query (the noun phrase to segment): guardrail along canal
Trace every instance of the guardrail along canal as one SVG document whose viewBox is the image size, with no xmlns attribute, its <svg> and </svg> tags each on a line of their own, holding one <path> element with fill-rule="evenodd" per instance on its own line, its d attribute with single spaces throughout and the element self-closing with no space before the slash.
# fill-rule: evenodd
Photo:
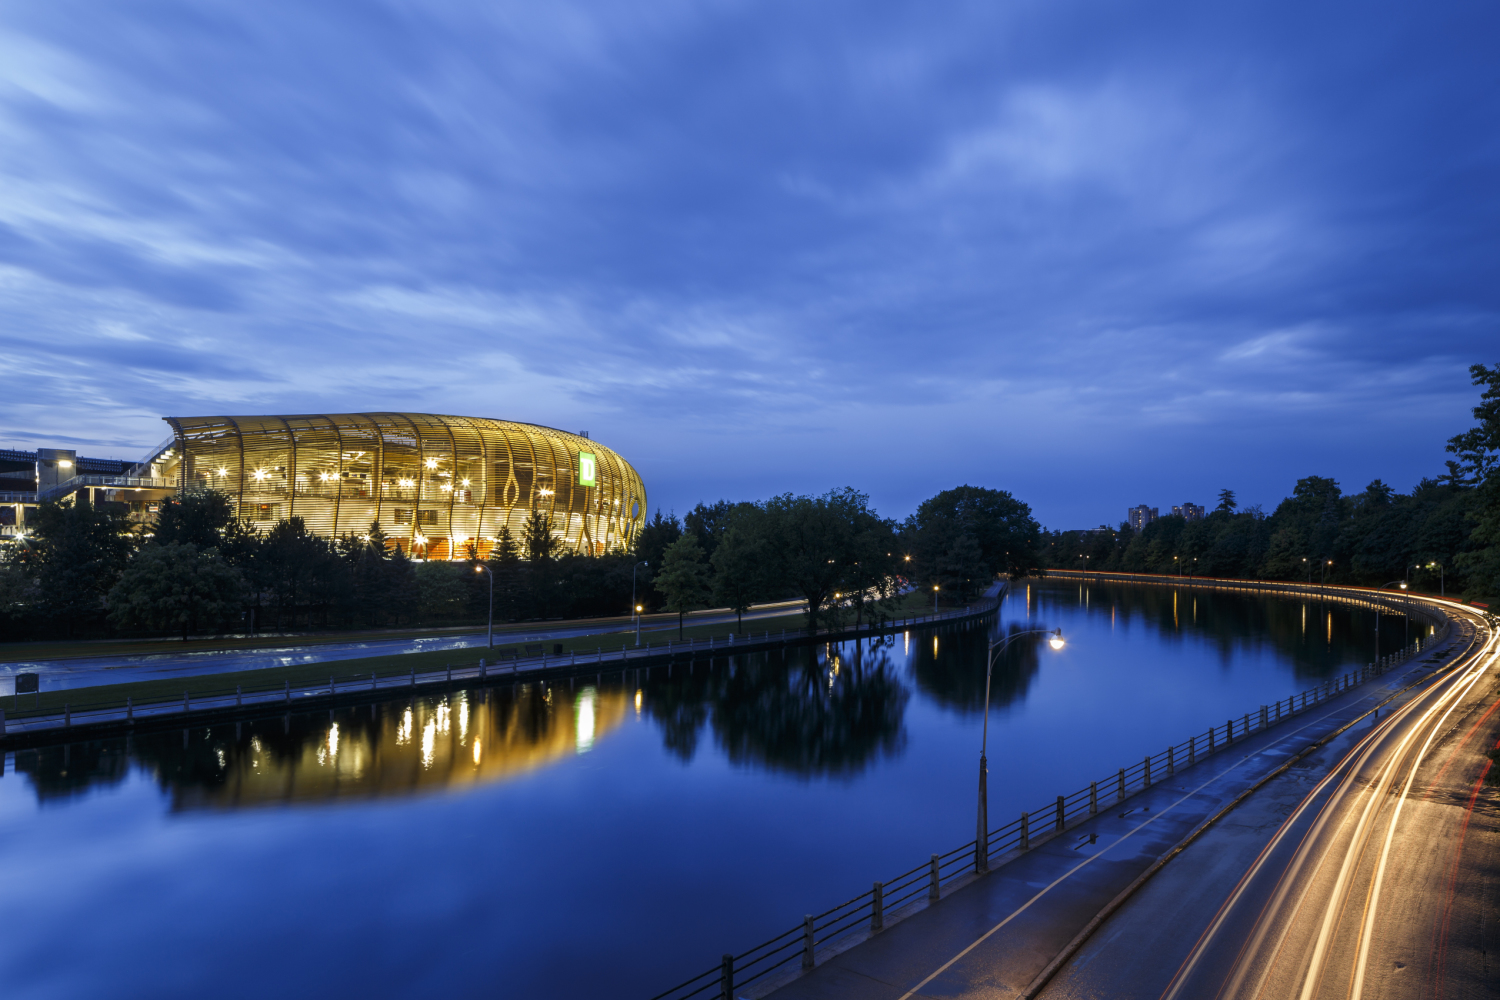
<svg viewBox="0 0 1500 1000">
<path fill-rule="evenodd" d="M 249 720 L 8 752 L 0 785 L 0 903 L 13 918 L 0 943 L 0 968 L 9 996 L 372 995 L 650 996 L 708 964 L 972 837 L 985 647 L 997 628 L 1062 627 L 1068 643 L 1061 651 L 1018 641 L 996 671 L 990 734 L 991 823 L 1205 727 L 1374 659 L 1374 613 L 1331 603 L 1180 588 L 1020 581 L 1006 599 L 997 622 L 830 645 L 541 682 L 509 682 L 308 713 L 271 712 Z M 1404 619 L 1383 616 L 1389 653 L 1403 645 Z"/>
</svg>

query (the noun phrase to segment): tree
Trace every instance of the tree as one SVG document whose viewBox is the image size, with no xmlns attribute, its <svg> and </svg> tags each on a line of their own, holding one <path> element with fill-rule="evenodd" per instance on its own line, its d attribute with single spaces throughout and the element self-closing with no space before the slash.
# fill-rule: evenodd
<svg viewBox="0 0 1500 1000">
<path fill-rule="evenodd" d="M 131 561 L 109 594 L 110 621 L 117 626 L 180 630 L 183 641 L 203 623 L 217 623 L 236 616 L 242 606 L 245 583 L 240 571 L 227 564 L 215 549 L 203 549 L 185 542 L 146 545 Z"/>
<path fill-rule="evenodd" d="M 1500 363 L 1492 367 L 1475 363 L 1469 370 L 1474 386 L 1485 386 L 1480 403 L 1472 412 L 1479 425 L 1449 439 L 1446 450 L 1459 458 L 1455 472 L 1462 474 L 1465 483 L 1476 487 L 1470 518 L 1474 525 L 1469 541 L 1471 549 L 1455 557 L 1455 563 L 1469 575 L 1472 589 L 1489 598 L 1500 596 Z"/>
<path fill-rule="evenodd" d="M 642 583 L 649 585 L 654 572 L 660 568 L 665 550 L 683 535 L 683 527 L 674 515 L 664 516 L 658 507 L 653 517 L 644 524 L 635 539 L 634 548 L 636 560 L 648 562 L 648 566 L 641 568 Z"/>
<path fill-rule="evenodd" d="M 736 509 L 739 505 L 731 501 L 721 500 L 711 505 L 697 504 L 683 519 L 683 529 L 697 536 L 706 558 L 711 560 L 721 539 L 731 523 Z"/>
<path fill-rule="evenodd" d="M 939 582 L 939 564 L 945 562 L 961 535 L 969 535 L 978 547 L 986 578 L 1002 571 L 1012 576 L 1025 574 L 1040 566 L 1038 543 L 1041 531 L 1028 506 L 1004 491 L 964 485 L 938 494 L 922 503 L 904 526 L 904 533 L 913 550 L 915 574 L 927 583 Z"/>
<path fill-rule="evenodd" d="M 308 531 L 302 517 L 293 517 L 276 523 L 263 539 L 261 557 L 264 569 L 263 578 L 275 601 L 280 628 L 282 615 L 289 615 L 293 627 L 305 603 L 310 627 L 314 606 L 326 606 L 336 585 L 340 562 L 337 551 L 331 540 Z"/>
<path fill-rule="evenodd" d="M 213 489 L 190 489 L 167 498 L 161 502 L 151 537 L 152 542 L 158 544 L 186 543 L 201 548 L 217 548 L 235 521 L 232 498 L 228 493 Z"/>
<path fill-rule="evenodd" d="M 786 494 L 765 502 L 767 550 L 772 561 L 774 581 L 806 599 L 811 630 L 817 630 L 824 608 L 832 602 L 835 594 L 849 588 L 850 570 L 862 554 L 856 539 L 862 531 L 870 530 L 879 517 L 868 507 L 868 497 L 848 487 L 815 497 Z"/>
<path fill-rule="evenodd" d="M 502 526 L 496 539 L 489 558 L 491 562 L 503 565 L 511 565 L 519 560 L 520 548 L 508 526 Z"/>
<path fill-rule="evenodd" d="M 889 610 L 897 592 L 898 576 L 902 564 L 895 522 L 872 516 L 860 518 L 853 539 L 853 559 L 847 566 L 844 583 L 856 613 L 856 625 L 861 624 L 867 616 L 874 618 L 877 613 Z"/>
<path fill-rule="evenodd" d="M 469 594 L 470 578 L 476 576 L 468 564 L 439 561 L 430 561 L 415 565 L 415 570 L 420 598 L 420 611 L 424 620 L 460 618 L 467 609 Z"/>
<path fill-rule="evenodd" d="M 80 494 L 71 504 L 43 503 L 27 517 L 34 530 L 30 543 L 20 554 L 21 565 L 36 582 L 42 612 L 62 623 L 64 635 L 71 634 L 76 624 L 100 612 L 103 601 L 123 571 L 133 549 L 126 514 L 113 507 L 96 507 Z"/>
<path fill-rule="evenodd" d="M 751 506 L 749 512 L 741 512 L 723 533 L 710 560 L 713 570 L 713 601 L 733 609 L 737 616 L 737 629 L 743 632 L 743 614 L 753 602 L 762 598 L 767 588 L 767 567 L 765 527 L 758 508 Z"/>
<path fill-rule="evenodd" d="M 1224 513 L 1233 514 L 1237 507 L 1235 492 L 1226 488 L 1219 491 L 1219 501 L 1215 511 Z"/>
<path fill-rule="evenodd" d="M 520 548 L 508 526 L 501 526 L 486 563 L 493 577 L 494 603 L 497 617 L 503 620 L 512 620 L 518 617 L 518 597 L 521 585 Z"/>
<path fill-rule="evenodd" d="M 409 621 L 415 618 L 420 600 L 420 588 L 414 564 L 400 547 L 393 550 L 389 559 L 384 562 L 385 575 L 384 608 L 392 614 L 395 624 L 399 625 L 403 615 Z"/>
<path fill-rule="evenodd" d="M 522 532 L 522 542 L 527 560 L 536 566 L 552 559 L 558 551 L 560 544 L 552 529 L 551 516 L 533 508 L 523 525 Z"/>
<path fill-rule="evenodd" d="M 361 539 L 350 539 L 346 549 L 346 565 L 351 565 L 353 580 L 353 604 L 368 625 L 374 626 L 382 623 L 391 589 L 390 561 L 393 548 L 377 520 L 371 526 L 368 535 Z"/>
<path fill-rule="evenodd" d="M 708 567 L 704 563 L 702 550 L 695 535 L 686 534 L 668 547 L 663 555 L 661 568 L 655 579 L 655 589 L 664 596 L 666 609 L 679 613 L 679 639 L 683 634 L 684 618 L 686 611 L 701 607 L 709 591 Z"/>
</svg>

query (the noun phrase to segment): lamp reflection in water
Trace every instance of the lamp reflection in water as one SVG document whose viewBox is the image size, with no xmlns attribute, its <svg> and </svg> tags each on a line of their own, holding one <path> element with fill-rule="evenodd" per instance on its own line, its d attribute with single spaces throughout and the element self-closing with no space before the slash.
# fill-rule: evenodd
<svg viewBox="0 0 1500 1000">
<path fill-rule="evenodd" d="M 596 720 L 595 715 L 598 694 L 594 686 L 583 687 L 576 704 L 575 730 L 576 738 L 575 746 L 578 754 L 584 753 L 592 748 L 595 737 Z"/>
</svg>

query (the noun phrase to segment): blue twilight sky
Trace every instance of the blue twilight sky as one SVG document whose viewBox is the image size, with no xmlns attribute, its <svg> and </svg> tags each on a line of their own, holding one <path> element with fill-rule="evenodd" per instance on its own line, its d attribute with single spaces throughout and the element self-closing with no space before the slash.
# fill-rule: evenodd
<svg viewBox="0 0 1500 1000">
<path fill-rule="evenodd" d="M 1378 475 L 1402 489 L 1442 469 L 1444 439 L 1470 425 L 1469 362 L 1500 360 L 1500 9 L 1490 3 L 1076 2 L 409 2 L 49 0 L 0 8 L 0 448 L 71 445 L 90 455 L 134 457 L 167 434 L 162 414 L 409 410 L 500 417 L 589 431 L 639 467 L 655 507 L 856 485 L 893 517 L 940 489 L 966 482 L 1012 490 L 1051 528 L 1120 521 L 1131 503 L 1210 502 L 1220 486 L 1270 507 L 1303 475 L 1333 475 L 1352 491 Z"/>
</svg>

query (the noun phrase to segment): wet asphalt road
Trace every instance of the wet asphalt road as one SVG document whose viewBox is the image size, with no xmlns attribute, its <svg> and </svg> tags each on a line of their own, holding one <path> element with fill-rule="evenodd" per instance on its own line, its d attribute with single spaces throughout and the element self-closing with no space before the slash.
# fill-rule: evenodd
<svg viewBox="0 0 1500 1000">
<path fill-rule="evenodd" d="M 1495 996 L 1497 992 L 1496 863 L 1500 858 L 1500 795 L 1482 783 L 1500 719 L 1495 638 L 1480 627 L 1478 650 L 1471 660 L 1369 725 L 1363 723 L 1264 789 L 1168 866 L 1095 934 L 1041 995 L 1052 1000 L 1110 997 L 1173 998 L 1414 998 Z"/>
<path fill-rule="evenodd" d="M 1443 968 L 1452 996 L 1487 995 L 1470 989 L 1488 980 L 1479 942 L 1496 837 L 1492 811 L 1482 831 L 1470 821 L 1461 856 L 1454 852 L 1468 810 L 1452 803 L 1472 797 L 1475 774 L 1495 736 L 1474 723 L 1496 704 L 1493 654 L 1472 670 L 1457 667 L 1392 702 L 1379 720 L 1360 718 L 1395 691 L 1422 678 L 1434 666 L 1422 662 L 1362 686 L 1309 714 L 1190 769 L 1034 850 L 771 993 L 778 1000 L 849 998 L 1018 997 L 1037 987 L 1048 998 L 1160 997 L 1171 987 L 1177 996 L 1299 996 L 1283 975 L 1262 992 L 1220 993 L 1280 878 L 1277 859 L 1301 850 L 1301 838 L 1323 814 L 1335 815 L 1320 826 L 1325 862 L 1348 852 L 1349 839 L 1326 835 L 1347 825 L 1347 810 L 1363 808 L 1360 779 L 1339 784 L 1347 773 L 1395 775 L 1436 726 L 1447 726 L 1443 752 L 1426 751 L 1417 772 L 1429 775 L 1427 803 L 1400 818 L 1401 846 L 1389 852 L 1380 908 L 1381 945 L 1367 960 L 1365 996 L 1433 996 L 1432 992 L 1390 992 L 1389 983 L 1417 982 L 1399 942 L 1432 936 L 1434 913 L 1446 914 L 1449 930 L 1438 942 L 1469 941 L 1458 949 L 1433 945 L 1424 976 Z M 1212 826 L 1143 885 L 1042 988 L 1036 977 L 1112 898 L 1235 796 L 1322 737 L 1355 720 L 1355 725 L 1271 780 Z M 1350 949 L 1348 902 L 1368 888 L 1346 879 L 1324 910 L 1336 913 L 1346 934 L 1325 964 L 1343 969 Z M 1306 861 L 1290 881 L 1332 889 L 1339 877 Z M 1275 961 L 1278 932 L 1265 935 L 1251 965 Z M 1203 934 L 1238 885 L 1243 888 L 1212 935 Z M 1294 904 L 1269 917 L 1276 928 L 1297 924 Z M 1318 996 L 1345 996 L 1349 975 L 1339 985 L 1335 976 Z M 1380 850 L 1383 831 L 1363 831 L 1359 844 Z M 1306 941 L 1305 918 L 1295 929 L 1296 941 Z M 1174 982 L 1190 953 L 1199 959 Z M 1244 876 L 1265 852 L 1256 877 Z M 1407 860 L 1393 867 L 1389 855 Z"/>
</svg>

